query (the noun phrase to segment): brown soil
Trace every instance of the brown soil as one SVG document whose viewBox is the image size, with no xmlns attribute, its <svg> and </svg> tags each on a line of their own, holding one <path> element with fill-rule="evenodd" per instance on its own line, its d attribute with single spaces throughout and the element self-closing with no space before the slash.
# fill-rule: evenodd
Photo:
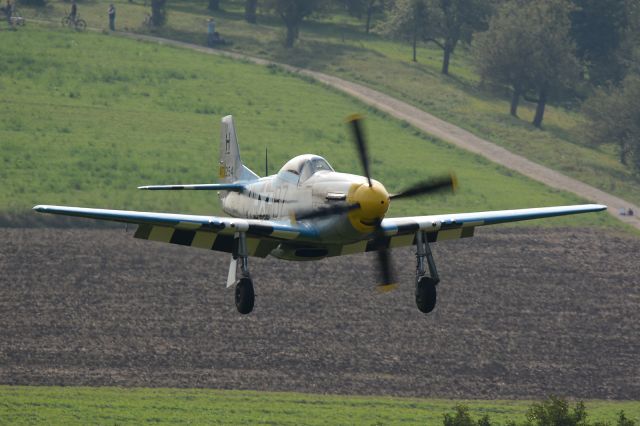
<svg viewBox="0 0 640 426">
<path fill-rule="evenodd" d="M 429 315 L 420 314 L 413 301 L 414 254 L 409 250 L 396 250 L 393 257 L 403 286 L 392 294 L 379 295 L 372 291 L 374 255 L 359 255 L 308 263 L 253 259 L 251 264 L 257 292 L 255 312 L 245 317 L 235 312 L 233 289 L 225 289 L 228 255 L 137 240 L 120 230 L 0 229 L 0 383 L 32 385 L 106 385 L 172 387 L 203 387 L 331 393 L 396 395 L 465 398 L 541 398 L 551 393 L 578 398 L 640 399 L 640 278 L 640 239 L 593 230 L 516 228 L 480 229 L 474 239 L 436 244 L 433 248 L 442 278 L 437 311 Z"/>
</svg>

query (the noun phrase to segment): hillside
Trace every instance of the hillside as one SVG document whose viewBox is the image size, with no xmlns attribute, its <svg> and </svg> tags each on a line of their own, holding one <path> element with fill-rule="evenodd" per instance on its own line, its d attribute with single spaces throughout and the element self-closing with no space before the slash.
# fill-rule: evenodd
<svg viewBox="0 0 640 426">
<path fill-rule="evenodd" d="M 221 3 L 224 10 L 214 13 L 219 31 L 231 42 L 230 50 L 322 71 L 365 84 L 401 99 L 537 162 L 635 203 L 640 203 L 640 183 L 629 170 L 619 164 L 615 147 L 608 144 L 596 149 L 585 144 L 584 119 L 580 113 L 557 106 L 549 106 L 542 131 L 529 124 L 534 109 L 524 104 L 520 110 L 521 120 L 508 116 L 508 103 L 506 94 L 483 86 L 473 68 L 469 52 L 461 46 L 453 57 L 450 78 L 439 74 L 441 52 L 429 46 L 419 46 L 417 64 L 410 61 L 410 46 L 384 40 L 375 34 L 365 35 L 361 23 L 349 17 L 333 13 L 319 14 L 302 25 L 300 41 L 294 49 L 284 49 L 281 42 L 283 31 L 279 18 L 262 13 L 258 18 L 258 25 L 247 24 L 243 19 L 243 0 L 226 0 Z M 168 25 L 157 33 L 170 38 L 205 44 L 206 17 L 212 13 L 206 9 L 206 1 L 186 0 L 169 6 Z M 145 32 L 140 25 L 149 9 L 140 4 L 119 0 L 119 28 Z M 103 3 L 97 2 L 82 5 L 84 16 L 93 27 L 106 28 Z M 66 4 L 60 2 L 52 2 L 52 7 L 39 15 L 57 23 Z"/>
<path fill-rule="evenodd" d="M 209 182 L 214 179 L 220 116 L 235 114 L 243 157 L 248 166 L 262 174 L 265 147 L 269 148 L 270 168 L 272 172 L 292 156 L 309 151 L 325 156 L 337 170 L 361 173 L 344 121 L 345 116 L 365 109 L 360 103 L 321 86 L 273 68 L 266 68 L 217 57 L 95 34 L 33 28 L 6 34 L 11 39 L 0 47 L 2 57 L 0 83 L 4 88 L 0 110 L 1 176 L 5 183 L 0 190 L 0 205 L 8 223 L 29 223 L 35 215 L 27 210 L 35 204 L 64 204 L 131 209 L 167 210 L 194 213 L 220 213 L 213 193 L 142 193 L 134 187 L 145 184 Z M 567 204 L 583 202 L 572 195 L 561 193 L 496 166 L 487 161 L 420 134 L 400 123 L 369 111 L 366 125 L 371 145 L 373 174 L 392 192 L 424 177 L 455 170 L 463 188 L 456 194 L 393 204 L 391 215 L 465 211 Z M 616 221 L 602 214 L 555 219 L 544 224 L 601 225 L 619 227 Z"/>
</svg>

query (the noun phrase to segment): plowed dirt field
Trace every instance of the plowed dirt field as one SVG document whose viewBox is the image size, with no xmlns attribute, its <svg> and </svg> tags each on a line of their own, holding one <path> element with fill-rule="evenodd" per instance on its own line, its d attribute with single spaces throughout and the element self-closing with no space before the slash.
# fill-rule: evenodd
<svg viewBox="0 0 640 426">
<path fill-rule="evenodd" d="M 407 249 L 394 250 L 394 262 L 402 287 L 391 294 L 380 295 L 373 292 L 375 255 L 357 255 L 308 263 L 293 263 L 271 259 L 250 259 L 257 293 L 254 313 L 243 317 L 235 311 L 233 290 L 224 288 L 229 258 L 226 254 L 137 240 L 120 230 L 58 229 L 1 229 L 0 236 L 0 384 L 109 386 L 196 387 L 455 398 L 540 398 L 552 394 L 580 398 L 640 399 L 640 238 L 594 230 L 523 228 L 479 229 L 473 239 L 435 244 L 433 249 L 442 279 L 437 310 L 429 315 L 420 314 L 413 301 L 414 252 Z"/>
</svg>

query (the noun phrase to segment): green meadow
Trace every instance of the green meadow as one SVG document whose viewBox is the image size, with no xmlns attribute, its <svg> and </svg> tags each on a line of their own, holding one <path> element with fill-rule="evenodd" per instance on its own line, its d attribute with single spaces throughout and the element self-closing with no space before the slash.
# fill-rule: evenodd
<svg viewBox="0 0 640 426">
<path fill-rule="evenodd" d="M 466 405 L 474 420 L 488 414 L 493 424 L 504 424 L 509 420 L 523 422 L 531 401 L 506 401 L 454 400 L 356 396 L 337 396 L 291 393 L 201 389 L 131 388 L 44 387 L 0 386 L 0 422 L 8 424 L 137 424 L 148 423 L 290 425 L 330 425 L 349 424 L 386 425 L 441 425 L 445 413 L 453 413 L 456 404 Z M 629 401 L 585 401 L 589 422 L 606 421 L 614 425 L 618 414 L 623 409 L 627 418 L 640 421 L 640 403 Z"/>
<path fill-rule="evenodd" d="M 225 49 L 322 71 L 365 84 L 392 95 L 535 161 L 635 203 L 640 203 L 640 179 L 619 163 L 616 147 L 607 141 L 600 148 L 586 144 L 586 123 L 576 104 L 548 105 L 542 131 L 529 124 L 534 114 L 534 105 L 523 102 L 519 110 L 520 120 L 508 115 L 508 93 L 501 89 L 492 88 L 482 83 L 474 68 L 471 51 L 460 45 L 453 56 L 450 76 L 440 75 L 441 52 L 432 45 L 419 45 L 417 63 L 411 61 L 410 45 L 386 40 L 377 34 L 364 34 L 363 23 L 336 10 L 315 15 L 302 26 L 299 41 L 293 49 L 283 49 L 282 44 L 284 30 L 279 18 L 261 13 L 255 26 L 243 21 L 243 0 L 222 0 L 222 11 L 212 13 L 206 9 L 207 2 L 199 0 L 183 0 L 168 3 L 169 12 L 167 25 L 155 33 L 162 36 L 200 44 L 205 44 L 206 18 L 214 15 L 221 35 L 233 43 Z M 141 24 L 149 8 L 138 2 L 120 0 L 115 2 L 118 9 L 117 27 L 122 30 L 149 32 Z M 80 12 L 92 28 L 107 28 L 106 10 L 109 1 L 81 3 Z M 25 10 L 26 14 L 49 20 L 57 25 L 69 4 L 52 0 L 45 11 Z"/>
<path fill-rule="evenodd" d="M 340 172 L 362 173 L 344 120 L 350 113 L 365 112 L 374 176 L 394 192 L 424 178 L 455 170 L 462 185 L 457 194 L 397 202 L 392 207 L 391 216 L 570 204 L 584 202 L 576 196 L 554 190 L 421 133 L 399 121 L 388 118 L 339 93 L 275 67 L 264 67 L 171 47 L 133 41 L 104 34 L 28 26 L 26 30 L 3 33 L 0 68 L 0 181 L 0 210 L 10 223 L 31 222 L 36 215 L 28 210 L 37 203 L 210 214 L 221 214 L 214 192 L 148 192 L 135 190 L 138 185 L 215 182 L 220 117 L 234 114 L 244 163 L 261 175 L 265 173 L 264 152 L 269 147 L 269 172 L 274 172 L 294 155 L 310 152 L 322 155 Z M 545 225 L 623 226 L 605 214 L 593 214 L 538 222 Z"/>
</svg>

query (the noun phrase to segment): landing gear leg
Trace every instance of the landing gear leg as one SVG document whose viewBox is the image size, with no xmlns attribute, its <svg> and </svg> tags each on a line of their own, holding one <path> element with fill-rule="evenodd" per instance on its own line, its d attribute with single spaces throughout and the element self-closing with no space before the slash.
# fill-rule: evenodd
<svg viewBox="0 0 640 426">
<path fill-rule="evenodd" d="M 237 249 L 237 254 L 234 252 L 234 257 L 240 257 L 241 275 L 241 279 L 237 282 L 235 290 L 235 301 L 238 312 L 242 314 L 248 314 L 253 310 L 255 298 L 254 290 L 248 267 L 248 255 L 246 241 L 246 234 L 242 231 L 239 235 Z"/>
<path fill-rule="evenodd" d="M 419 310 L 424 313 L 429 313 L 435 308 L 437 297 L 436 285 L 440 282 L 435 263 L 426 235 L 423 231 L 416 232 L 416 244 L 417 248 L 416 255 L 417 262 L 416 277 L 416 291 L 415 289 L 416 304 Z M 429 276 L 426 275 L 425 261 L 429 271 Z"/>
</svg>

